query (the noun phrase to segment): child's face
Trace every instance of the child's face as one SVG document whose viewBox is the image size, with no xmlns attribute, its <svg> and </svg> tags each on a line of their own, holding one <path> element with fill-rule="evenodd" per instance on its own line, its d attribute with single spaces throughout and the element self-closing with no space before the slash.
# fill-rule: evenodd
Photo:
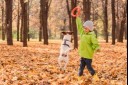
<svg viewBox="0 0 128 85">
<path fill-rule="evenodd" d="M 88 27 L 84 27 L 84 30 L 86 33 L 90 32 L 89 28 Z"/>
</svg>

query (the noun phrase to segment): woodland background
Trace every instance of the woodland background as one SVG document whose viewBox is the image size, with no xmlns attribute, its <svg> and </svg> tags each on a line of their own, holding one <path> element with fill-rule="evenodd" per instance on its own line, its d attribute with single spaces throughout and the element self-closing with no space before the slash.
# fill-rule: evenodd
<svg viewBox="0 0 128 85">
<path fill-rule="evenodd" d="M 126 85 L 127 81 L 127 39 L 127 0 L 0 0 L 0 85 Z M 79 45 L 79 34 L 77 33 L 75 19 L 74 17 L 71 17 L 71 10 L 77 6 L 81 6 L 81 18 L 83 22 L 89 19 L 94 22 L 95 31 L 98 40 L 101 47 L 101 52 L 95 53 L 92 65 L 98 73 L 100 80 L 97 82 L 92 82 L 92 78 L 87 69 L 84 70 L 84 74 L 83 78 L 79 81 L 77 74 L 78 74 L 79 62 L 80 58 L 78 54 L 78 50 L 77 49 Z M 72 43 L 74 48 L 69 54 L 70 61 L 65 72 L 60 71 L 57 61 L 59 54 L 60 47 L 63 35 L 60 33 L 63 31 L 69 31 L 67 30 L 74 31 L 73 35 L 74 39 Z"/>
<path fill-rule="evenodd" d="M 122 40 L 127 38 L 127 23 L 126 25 L 127 19 L 127 10 L 126 12 L 127 6 L 127 1 L 125 0 L 26 0 L 25 2 L 22 0 L 0 0 L 1 5 L 0 3 L 1 8 L 0 13 L 1 11 L 1 25 L 0 36 L 2 40 L 7 40 L 7 44 L 13 44 L 13 39 L 15 39 L 18 41 L 24 42 L 26 44 L 23 46 L 27 46 L 27 38 L 28 40 L 32 39 L 36 39 L 40 41 L 44 40 L 44 44 L 48 44 L 48 39 L 57 39 L 61 38 L 61 31 L 64 31 L 69 30 L 74 32 L 74 47 L 77 48 L 78 46 L 77 32 L 76 27 L 75 18 L 71 17 L 71 11 L 74 7 L 79 6 L 82 8 L 81 15 L 81 19 L 83 19 L 83 22 L 89 19 L 93 20 L 95 27 L 95 33 L 96 31 L 98 37 L 106 40 L 106 42 L 109 42 L 109 39 L 112 40 L 112 44 L 115 44 L 116 40 L 119 42 L 123 42 L 124 41 Z"/>
</svg>

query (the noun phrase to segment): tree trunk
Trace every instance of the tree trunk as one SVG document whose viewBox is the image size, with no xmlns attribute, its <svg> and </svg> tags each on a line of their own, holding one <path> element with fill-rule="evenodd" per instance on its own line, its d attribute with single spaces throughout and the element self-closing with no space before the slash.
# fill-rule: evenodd
<svg viewBox="0 0 128 85">
<path fill-rule="evenodd" d="M 67 11 L 69 18 L 69 30 L 72 31 L 71 22 L 71 11 L 69 7 L 69 2 L 70 1 L 66 0 L 67 6 Z"/>
<path fill-rule="evenodd" d="M 48 2 L 45 0 L 41 0 L 41 4 L 42 16 L 42 20 L 43 32 L 44 44 L 48 45 L 48 33 L 47 29 L 48 23 L 47 25 L 47 20 L 48 16 L 47 18 L 47 13 L 48 9 L 47 11 Z"/>
<path fill-rule="evenodd" d="M 75 17 L 72 17 L 72 26 L 74 38 L 74 49 L 77 48 L 78 48 L 78 41 L 77 32 L 76 19 Z M 75 8 L 76 6 L 77 0 L 71 0 L 71 9 Z"/>
<path fill-rule="evenodd" d="M 116 25 L 115 14 L 115 0 L 111 0 L 112 13 L 112 45 L 115 45 L 115 29 Z"/>
<path fill-rule="evenodd" d="M 6 32 L 5 27 L 5 23 L 4 25 L 5 21 L 5 15 L 4 17 L 5 13 L 4 6 L 5 8 L 4 4 L 5 4 L 3 0 L 2 0 L 3 6 L 1 7 L 2 13 L 2 23 L 1 21 L 2 25 L 2 40 L 5 40 L 5 30 Z"/>
<path fill-rule="evenodd" d="M 119 42 L 123 42 L 123 39 L 125 27 L 124 24 L 125 23 L 122 19 L 121 23 L 121 27 L 119 37 Z"/>
<path fill-rule="evenodd" d="M 27 18 L 28 20 L 27 13 L 27 9 L 28 5 L 27 7 L 28 3 L 27 1 L 25 4 L 24 2 L 23 12 L 24 18 L 24 22 L 23 35 L 23 47 L 27 47 L 27 35 L 28 31 L 27 26 L 28 28 L 27 24 L 28 26 L 28 22 Z"/>
<path fill-rule="evenodd" d="M 126 23 L 126 25 L 125 25 L 125 40 L 127 40 L 127 23 Z M 127 21 L 126 21 L 127 22 Z"/>
<path fill-rule="evenodd" d="M 92 9 L 93 13 L 92 14 L 92 18 L 93 22 L 98 19 L 97 14 L 97 10 L 94 9 L 98 7 L 98 5 L 95 6 L 95 3 L 92 3 Z M 98 31 L 97 33 L 96 23 L 94 26 L 94 31 L 96 35 L 96 39 L 98 36 Z M 98 3 L 98 2 L 97 1 L 97 3 Z"/>
<path fill-rule="evenodd" d="M 116 28 L 116 32 L 114 33 L 116 33 L 115 37 L 117 40 L 117 42 L 119 42 L 119 38 L 120 30 L 120 25 L 119 16 L 117 19 Z"/>
<path fill-rule="evenodd" d="M 40 17 L 39 15 L 40 20 L 40 24 L 39 35 L 39 41 L 42 41 L 42 31 L 43 31 L 42 27 L 43 29 L 42 24 L 42 11 L 40 9 Z"/>
<path fill-rule="evenodd" d="M 20 20 L 20 11 L 19 0 L 18 3 L 18 9 L 17 22 L 17 41 L 19 41 L 19 32 Z"/>
<path fill-rule="evenodd" d="M 108 4 L 108 0 L 101 0 L 102 2 L 103 14 L 104 15 L 103 20 L 104 32 L 104 37 L 106 41 L 107 44 L 108 42 L 108 10 L 107 12 Z"/>
<path fill-rule="evenodd" d="M 66 29 L 66 18 L 63 20 L 64 24 L 63 29 Z"/>
<path fill-rule="evenodd" d="M 47 29 L 48 23 L 48 14 L 50 5 L 52 0 L 40 0 L 41 6 L 40 4 L 41 8 L 41 13 L 42 11 L 41 16 L 42 21 L 41 22 L 43 23 L 41 23 L 43 27 L 43 32 L 44 44 L 48 45 L 48 27 Z"/>
<path fill-rule="evenodd" d="M 21 22 L 20 35 L 20 42 L 24 41 L 23 40 L 23 33 L 24 21 L 23 9 L 23 5 L 22 7 L 23 3 L 24 2 L 20 1 L 21 5 Z"/>
<path fill-rule="evenodd" d="M 98 33 L 96 29 L 94 29 L 94 33 L 96 34 L 96 39 L 98 37 Z"/>
<path fill-rule="evenodd" d="M 85 21 L 90 20 L 91 10 L 91 1 L 89 0 L 83 0 L 83 7 L 84 19 Z"/>
<path fill-rule="evenodd" d="M 12 6 L 13 0 L 5 0 L 6 4 L 6 22 L 7 36 L 7 45 L 13 45 L 12 32 Z"/>
<path fill-rule="evenodd" d="M 31 1 L 28 0 L 27 5 L 27 28 L 28 32 L 27 30 L 28 41 L 30 41 L 30 37 L 29 30 L 29 2 Z"/>
<path fill-rule="evenodd" d="M 120 25 L 119 14 L 119 10 L 118 12 L 119 8 L 118 5 L 119 7 L 119 0 L 117 0 L 117 9 L 116 7 L 117 11 L 117 15 L 116 13 L 117 17 L 116 26 L 116 33 L 115 31 L 116 35 L 115 37 L 117 40 L 118 42 L 119 37 L 119 33 Z"/>
<path fill-rule="evenodd" d="M 40 26 L 39 33 L 39 41 L 42 41 L 42 26 Z"/>
<path fill-rule="evenodd" d="M 22 33 L 23 37 L 22 40 L 23 38 L 23 47 L 27 47 L 27 38 L 28 28 L 27 30 L 28 24 L 28 18 L 27 13 L 28 9 L 27 11 L 28 7 L 27 9 L 28 5 L 27 7 L 28 3 L 29 2 L 25 2 L 22 0 L 20 0 L 22 9 L 22 24 L 23 28 L 22 26 L 22 31 L 23 35 Z"/>
<path fill-rule="evenodd" d="M 106 43 L 108 43 L 108 13 L 107 8 L 108 4 L 108 0 L 105 0 L 105 5 L 104 18 L 104 23 L 105 21 L 104 25 L 104 29 L 105 35 Z"/>
<path fill-rule="evenodd" d="M 124 7 L 123 12 L 123 19 L 121 21 L 121 27 L 119 35 L 119 42 L 123 42 L 123 38 L 125 29 L 126 17 L 126 7 Z"/>
<path fill-rule="evenodd" d="M 44 16 L 42 20 L 43 28 L 43 32 L 44 44 L 48 45 L 48 34 L 47 25 L 48 27 L 47 22 L 47 18 L 45 17 Z M 43 15 L 45 15 L 44 13 Z"/>
</svg>

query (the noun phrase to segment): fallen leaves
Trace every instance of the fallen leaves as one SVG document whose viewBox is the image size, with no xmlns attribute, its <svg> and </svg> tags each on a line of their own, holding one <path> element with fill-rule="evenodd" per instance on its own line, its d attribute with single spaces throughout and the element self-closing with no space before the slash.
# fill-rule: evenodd
<svg viewBox="0 0 128 85">
<path fill-rule="evenodd" d="M 0 44 L 0 84 L 5 85 L 21 85 L 25 84 L 30 85 L 76 85 L 125 85 L 127 76 L 126 73 L 127 61 L 125 44 L 123 43 L 118 43 L 114 46 L 109 43 L 100 43 L 101 47 L 101 52 L 95 54 L 93 60 L 92 65 L 97 72 L 98 72 L 98 76 L 100 77 L 100 81 L 96 82 L 92 82 L 92 77 L 89 73 L 85 67 L 84 74 L 84 75 L 80 80 L 78 76 L 78 71 L 80 62 L 79 61 L 80 57 L 79 57 L 77 49 L 74 50 L 69 53 L 69 62 L 66 71 L 61 71 L 58 64 L 57 60 L 59 55 L 60 45 L 59 43 L 52 43 L 48 45 L 48 46 L 38 42 L 29 42 L 29 46 L 24 48 L 21 43 L 17 42 L 15 42 L 14 46 L 8 46 L 4 44 Z"/>
</svg>

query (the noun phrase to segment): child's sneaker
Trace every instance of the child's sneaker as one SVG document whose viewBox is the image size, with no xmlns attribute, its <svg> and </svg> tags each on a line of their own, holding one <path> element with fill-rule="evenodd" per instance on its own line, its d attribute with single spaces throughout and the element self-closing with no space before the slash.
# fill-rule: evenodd
<svg viewBox="0 0 128 85">
<path fill-rule="evenodd" d="M 94 74 L 93 77 L 94 82 L 95 81 L 99 81 L 99 78 L 97 74 Z"/>
<path fill-rule="evenodd" d="M 82 76 L 78 76 L 78 80 L 79 82 L 82 78 Z"/>
<path fill-rule="evenodd" d="M 83 80 L 84 76 L 78 76 L 77 79 L 78 77 L 78 81 Z"/>
</svg>

